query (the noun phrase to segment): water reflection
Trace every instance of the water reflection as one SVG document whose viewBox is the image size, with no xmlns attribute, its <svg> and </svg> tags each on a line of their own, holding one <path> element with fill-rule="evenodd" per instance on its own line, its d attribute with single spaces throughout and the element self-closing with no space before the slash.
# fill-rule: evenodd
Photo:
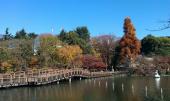
<svg viewBox="0 0 170 101">
<path fill-rule="evenodd" d="M 124 84 L 122 82 L 122 92 L 124 92 Z"/>
<path fill-rule="evenodd" d="M 134 96 L 134 87 L 132 83 L 132 93 Z"/>
<path fill-rule="evenodd" d="M 156 86 L 157 89 L 160 89 L 160 78 L 155 78 Z"/>
<path fill-rule="evenodd" d="M 107 80 L 105 84 L 106 88 L 108 87 Z"/>
<path fill-rule="evenodd" d="M 146 93 L 148 93 L 147 86 L 145 86 L 145 96 L 147 97 L 148 94 Z"/>
<path fill-rule="evenodd" d="M 0 90 L 0 101 L 145 101 L 145 97 L 150 98 L 150 97 L 154 97 L 155 99 L 159 99 L 165 101 L 170 101 L 170 96 L 169 98 L 170 90 L 170 86 L 169 88 L 170 82 L 170 78 L 161 78 L 161 80 L 156 80 L 155 78 L 131 77 L 117 77 L 113 78 L 107 78 L 88 80 L 81 80 L 74 81 L 72 78 L 72 81 L 69 85 L 69 81 L 64 83 L 60 82 L 60 84 L 55 84 L 37 87 L 25 87 L 21 88 L 3 89 Z"/>
<path fill-rule="evenodd" d="M 113 81 L 112 86 L 113 92 L 115 88 L 114 87 L 114 83 Z"/>
<path fill-rule="evenodd" d="M 161 98 L 163 101 L 163 89 L 161 87 Z"/>
</svg>

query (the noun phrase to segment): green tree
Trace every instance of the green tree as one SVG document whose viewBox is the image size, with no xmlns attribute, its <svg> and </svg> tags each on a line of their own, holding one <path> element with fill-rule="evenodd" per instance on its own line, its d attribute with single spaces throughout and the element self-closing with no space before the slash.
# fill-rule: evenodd
<svg viewBox="0 0 170 101">
<path fill-rule="evenodd" d="M 38 55 L 41 67 L 42 66 L 54 66 L 52 67 L 56 66 L 56 65 L 58 62 L 57 56 L 56 58 L 54 54 L 56 54 L 56 49 L 60 48 L 64 45 L 57 37 L 50 34 L 44 34 L 39 36 L 40 38 L 40 47 L 38 51 Z"/>
<path fill-rule="evenodd" d="M 144 37 L 141 42 L 142 46 L 142 53 L 145 55 L 153 55 L 157 52 L 155 51 L 158 51 L 159 45 L 160 44 L 159 40 L 155 37 L 151 35 L 147 35 L 149 36 Z"/>
<path fill-rule="evenodd" d="M 25 69 L 26 68 L 29 66 L 29 63 L 33 54 L 33 46 L 32 48 L 33 44 L 33 41 L 31 40 L 20 40 L 21 42 L 19 45 L 19 52 L 21 64 L 21 68 Z"/>
<path fill-rule="evenodd" d="M 77 27 L 75 31 L 79 36 L 79 37 L 83 39 L 87 42 L 90 41 L 90 33 L 87 27 L 85 26 L 81 26 L 83 27 Z"/>
<path fill-rule="evenodd" d="M 35 39 L 38 35 L 34 33 L 29 33 L 28 36 L 30 39 Z"/>
<path fill-rule="evenodd" d="M 76 45 L 77 44 L 79 39 L 78 34 L 72 31 L 71 31 L 67 33 L 64 40 L 63 39 L 64 42 L 69 44 L 70 45 Z"/>
<path fill-rule="evenodd" d="M 67 33 L 63 28 L 59 34 L 59 36 L 58 36 L 61 41 L 64 41 L 66 38 Z"/>
<path fill-rule="evenodd" d="M 150 35 L 147 36 L 142 39 L 142 53 L 145 55 L 151 55 L 149 56 L 156 55 L 162 55 L 167 56 L 165 55 L 170 55 L 170 38 L 166 37 L 157 37 Z"/>
<path fill-rule="evenodd" d="M 28 38 L 27 35 L 26 31 L 23 29 L 17 32 L 16 33 L 15 38 L 18 39 L 24 39 Z"/>
<path fill-rule="evenodd" d="M 70 45 L 78 45 L 82 48 L 83 52 L 83 54 L 87 54 L 92 53 L 92 48 L 89 42 L 88 44 L 84 39 L 80 38 L 78 34 L 73 31 L 72 31 L 68 32 L 68 34 L 66 36 L 66 41 L 64 41 Z"/>
<path fill-rule="evenodd" d="M 111 65 L 112 65 L 114 69 L 119 69 L 117 67 L 120 61 L 120 49 L 121 49 L 117 41 L 115 45 L 115 50 L 114 50 L 112 59 L 110 60 L 112 60 Z"/>
<path fill-rule="evenodd" d="M 92 48 L 90 44 L 90 43 L 79 37 L 79 35 L 74 31 L 70 31 L 67 33 L 63 31 L 62 31 L 59 36 L 60 39 L 64 42 L 70 45 L 79 45 L 83 51 L 83 54 L 87 54 L 92 53 Z"/>
<path fill-rule="evenodd" d="M 9 40 L 13 38 L 12 34 L 10 33 L 9 32 L 9 28 L 6 28 L 5 33 L 3 36 L 4 41 L 5 40 Z"/>
<path fill-rule="evenodd" d="M 7 51 L 7 49 L 0 48 L 0 63 L 8 59 L 9 55 Z"/>
</svg>

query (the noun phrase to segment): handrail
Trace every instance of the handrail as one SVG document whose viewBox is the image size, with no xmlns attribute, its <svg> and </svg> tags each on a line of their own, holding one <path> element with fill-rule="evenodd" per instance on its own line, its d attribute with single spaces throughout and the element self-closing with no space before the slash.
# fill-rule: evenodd
<svg viewBox="0 0 170 101">
<path fill-rule="evenodd" d="M 71 69 L 40 69 L 24 71 L 10 73 L 0 74 L 0 88 L 7 87 L 19 86 L 28 85 L 32 84 L 37 85 L 47 84 L 53 82 L 59 81 L 63 79 L 69 79 L 76 76 L 78 77 L 89 78 L 99 77 L 106 76 L 110 76 L 113 74 L 110 72 L 91 72 L 85 69 L 81 68 L 73 68 Z"/>
</svg>

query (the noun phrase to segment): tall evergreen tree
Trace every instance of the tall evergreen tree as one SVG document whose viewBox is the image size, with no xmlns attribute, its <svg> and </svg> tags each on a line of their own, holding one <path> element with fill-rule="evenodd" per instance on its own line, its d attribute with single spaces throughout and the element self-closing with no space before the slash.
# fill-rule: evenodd
<svg viewBox="0 0 170 101">
<path fill-rule="evenodd" d="M 12 39 L 13 37 L 11 33 L 9 33 L 9 28 L 6 28 L 5 33 L 3 36 L 3 39 L 6 40 Z"/>
</svg>

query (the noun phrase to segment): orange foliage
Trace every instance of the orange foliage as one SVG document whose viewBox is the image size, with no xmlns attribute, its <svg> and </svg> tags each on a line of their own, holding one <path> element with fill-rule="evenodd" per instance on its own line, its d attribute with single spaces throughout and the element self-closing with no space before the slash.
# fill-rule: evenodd
<svg viewBox="0 0 170 101">
<path fill-rule="evenodd" d="M 30 61 L 29 65 L 32 67 L 39 64 L 37 63 L 39 62 L 37 57 L 31 57 L 31 61 Z"/>
<path fill-rule="evenodd" d="M 131 22 L 130 18 L 128 16 L 126 19 L 125 17 L 124 24 L 124 28 L 123 26 L 124 30 L 124 35 L 121 39 L 119 45 L 120 43 L 120 48 L 121 48 L 120 52 L 121 60 L 122 63 L 125 62 L 125 58 L 127 58 L 133 61 L 137 58 L 136 57 L 140 52 L 141 45 L 140 42 L 136 37 L 136 32 L 135 32 L 136 30 Z"/>
</svg>

